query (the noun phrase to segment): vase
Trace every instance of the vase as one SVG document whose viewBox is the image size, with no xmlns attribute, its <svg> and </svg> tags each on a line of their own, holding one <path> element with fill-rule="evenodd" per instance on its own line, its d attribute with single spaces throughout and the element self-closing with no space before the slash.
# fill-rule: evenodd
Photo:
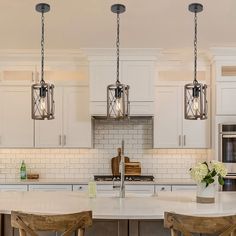
<svg viewBox="0 0 236 236">
<path fill-rule="evenodd" d="M 197 203 L 214 203 L 215 201 L 215 185 L 213 184 L 209 184 L 206 188 L 206 184 L 204 183 L 200 183 L 199 185 L 198 183 L 197 190 L 197 195 L 196 199 Z"/>
</svg>

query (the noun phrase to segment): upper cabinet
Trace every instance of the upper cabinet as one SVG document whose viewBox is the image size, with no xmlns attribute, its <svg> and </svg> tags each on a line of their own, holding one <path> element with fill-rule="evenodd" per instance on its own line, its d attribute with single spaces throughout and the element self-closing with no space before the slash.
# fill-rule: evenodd
<svg viewBox="0 0 236 236">
<path fill-rule="evenodd" d="M 183 85 L 175 86 L 157 86 L 155 92 L 155 96 L 156 100 L 155 105 L 154 130 L 154 148 L 210 148 L 210 117 L 206 120 L 184 120 L 184 111 L 183 107 L 184 99 L 184 89 Z"/>
<path fill-rule="evenodd" d="M 92 142 L 91 119 L 89 112 L 89 102 L 88 87 L 76 87 L 56 87 L 55 92 L 55 119 L 51 120 L 35 121 L 35 147 L 75 147 L 92 148 Z"/>
<path fill-rule="evenodd" d="M 135 56 L 131 57 L 125 57 L 120 60 L 120 82 L 130 86 L 129 94 L 130 102 L 130 116 L 143 116 L 148 115 L 152 116 L 154 113 L 153 100 L 154 102 L 154 90 L 155 68 L 156 62 L 154 57 L 142 57 Z M 99 57 L 93 57 L 89 59 L 89 70 L 90 92 L 90 111 L 91 115 L 106 116 L 107 86 L 111 84 L 115 84 L 116 80 L 116 61 L 110 57 L 97 56 Z"/>
<path fill-rule="evenodd" d="M 1 106 L 0 113 L 0 147 L 34 147 L 34 140 L 33 136 L 34 128 L 34 123 L 31 117 L 31 91 L 29 86 L 2 86 L 0 89 L 0 108 Z"/>
</svg>

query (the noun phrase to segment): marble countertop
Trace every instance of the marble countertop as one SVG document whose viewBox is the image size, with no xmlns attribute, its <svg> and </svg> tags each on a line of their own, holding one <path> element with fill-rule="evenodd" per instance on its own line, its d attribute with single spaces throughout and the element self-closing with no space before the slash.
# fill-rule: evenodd
<svg viewBox="0 0 236 236">
<path fill-rule="evenodd" d="M 16 179 L 12 179 L 10 180 L 4 181 L 2 180 L 0 181 L 0 185 L 3 184 L 50 184 L 88 184 L 89 180 L 90 179 L 44 179 L 32 180 L 28 179 L 24 180 Z M 145 185 L 149 184 L 151 185 L 155 184 L 162 185 L 182 185 L 195 184 L 193 181 L 184 179 L 164 179 L 166 180 L 161 179 L 161 180 L 156 179 L 153 181 L 125 181 L 126 184 L 138 184 Z M 104 184 L 106 185 L 113 184 L 113 181 L 98 181 L 95 183 L 100 184 Z"/>
<path fill-rule="evenodd" d="M 93 214 L 93 218 L 98 219 L 163 219 L 164 211 L 171 211 L 186 214 L 208 216 L 215 216 L 236 214 L 236 192 L 216 192 L 216 202 L 211 204 L 202 204 L 196 203 L 195 196 L 195 191 L 160 192 L 158 195 L 147 197 L 127 196 L 126 198 L 110 197 L 104 197 L 88 198 L 86 194 L 75 192 L 54 192 L 48 192 L 38 191 L 36 192 L 0 192 L 0 212 L 2 213 L 9 214 L 13 210 L 42 214 L 62 214 L 78 212 L 86 210 L 92 210 Z"/>
</svg>

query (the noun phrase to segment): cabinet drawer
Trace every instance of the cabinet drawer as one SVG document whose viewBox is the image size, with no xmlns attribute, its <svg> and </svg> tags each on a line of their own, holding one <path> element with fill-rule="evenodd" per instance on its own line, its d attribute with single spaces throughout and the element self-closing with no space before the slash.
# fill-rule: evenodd
<svg viewBox="0 0 236 236">
<path fill-rule="evenodd" d="M 162 191 L 171 191 L 171 186 L 169 185 L 156 185 L 155 188 L 155 192 Z"/>
<path fill-rule="evenodd" d="M 88 185 L 73 185 L 73 191 L 75 191 L 86 192 L 88 189 Z"/>
<path fill-rule="evenodd" d="M 0 185 L 0 191 L 27 191 L 27 185 L 17 185 L 11 184 L 13 185 Z"/>
<path fill-rule="evenodd" d="M 139 185 L 133 184 L 135 185 L 128 185 L 128 183 L 125 187 L 126 191 L 130 192 L 134 192 L 138 193 L 141 192 L 139 193 L 145 192 L 143 193 L 147 192 L 145 193 L 149 192 L 154 193 L 154 185 Z"/>
<path fill-rule="evenodd" d="M 72 185 L 29 185 L 29 191 L 72 191 Z"/>
<path fill-rule="evenodd" d="M 196 190 L 197 188 L 197 186 L 195 185 L 172 185 L 172 191 L 181 191 L 181 190 L 185 191 L 192 190 Z"/>
<path fill-rule="evenodd" d="M 99 192 L 106 191 L 113 191 L 114 190 L 113 185 L 114 184 L 109 184 L 103 185 L 97 184 L 97 191 L 101 191 Z M 117 185 L 119 184 L 119 181 L 118 180 L 117 184 L 114 185 Z"/>
</svg>

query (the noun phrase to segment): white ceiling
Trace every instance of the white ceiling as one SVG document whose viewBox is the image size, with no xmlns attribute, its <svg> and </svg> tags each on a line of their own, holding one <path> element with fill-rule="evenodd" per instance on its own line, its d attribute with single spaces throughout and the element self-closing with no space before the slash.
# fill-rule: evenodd
<svg viewBox="0 0 236 236">
<path fill-rule="evenodd" d="M 173 49 L 188 48 L 193 46 L 193 14 L 188 11 L 188 5 L 193 1 L 185 0 L 123 0 L 119 1 L 109 0 L 46 0 L 51 6 L 51 11 L 45 15 L 46 39 L 46 49 L 53 49 L 105 48 L 114 47 L 116 34 L 116 16 L 110 10 L 110 6 L 114 3 L 122 3 L 126 5 L 127 11 L 121 15 L 121 47 L 136 48 L 158 48 Z M 40 14 L 35 11 L 35 5 L 40 1 L 30 0 L 0 0 L 0 6 L 1 10 L 0 19 L 0 49 L 36 49 L 40 48 L 41 26 Z M 204 6 L 204 11 L 198 14 L 199 48 L 206 49 L 213 46 L 236 46 L 236 0 L 199 0 Z"/>
</svg>

